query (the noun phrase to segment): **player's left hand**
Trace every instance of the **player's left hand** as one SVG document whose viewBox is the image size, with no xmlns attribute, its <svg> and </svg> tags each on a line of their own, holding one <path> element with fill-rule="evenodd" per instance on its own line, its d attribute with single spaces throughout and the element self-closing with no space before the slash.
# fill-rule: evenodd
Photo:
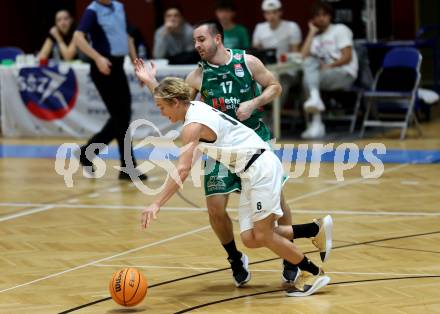
<svg viewBox="0 0 440 314">
<path fill-rule="evenodd" d="M 255 109 L 255 101 L 251 100 L 243 102 L 242 102 L 236 112 L 237 118 L 241 121 L 243 121 L 249 118 Z"/>
<path fill-rule="evenodd" d="M 157 219 L 157 213 L 159 212 L 160 208 L 157 204 L 153 204 L 149 206 L 142 211 L 141 222 L 141 226 L 144 230 L 145 229 L 149 227 L 152 220 L 153 219 Z"/>
<path fill-rule="evenodd" d="M 153 82 L 157 73 L 157 69 L 155 64 L 153 62 L 149 62 L 149 68 L 147 63 L 146 65 L 143 60 L 139 58 L 136 58 L 134 62 L 135 73 L 140 82 L 147 84 Z"/>
</svg>

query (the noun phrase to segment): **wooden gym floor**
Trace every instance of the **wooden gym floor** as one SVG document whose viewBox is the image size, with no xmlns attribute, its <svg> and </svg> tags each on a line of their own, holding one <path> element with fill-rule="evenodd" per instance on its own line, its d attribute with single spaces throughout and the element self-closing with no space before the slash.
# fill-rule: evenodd
<svg viewBox="0 0 440 314">
<path fill-rule="evenodd" d="M 236 242 L 250 257 L 253 278 L 245 288 L 238 289 L 233 285 L 224 252 L 209 225 L 201 189 L 193 187 L 191 181 L 185 184 L 181 197 L 172 198 L 148 231 L 141 231 L 139 221 L 139 210 L 153 199 L 142 194 L 130 183 L 118 182 L 116 170 L 109 171 L 101 180 L 86 179 L 79 174 L 74 175 L 74 188 L 68 188 L 54 169 L 54 160 L 49 158 L 8 158 L 0 158 L 0 313 L 182 313 L 186 312 L 205 313 L 365 313 L 440 313 L 440 168 L 438 164 L 386 163 L 384 175 L 378 179 L 362 179 L 359 165 L 345 173 L 345 182 L 336 182 L 331 162 L 322 164 L 319 177 L 310 179 L 305 175 L 288 182 L 284 190 L 296 223 L 304 223 L 328 213 L 334 218 L 334 247 L 329 262 L 323 266 L 331 278 L 331 284 L 316 295 L 304 298 L 285 298 L 281 285 L 281 261 L 266 249 L 252 250 L 242 248 L 235 222 Z M 132 265 L 143 272 L 150 286 L 146 299 L 138 306 L 129 310 L 116 305 L 109 297 L 107 287 L 113 271 Z M 384 142 L 388 149 L 440 150 L 440 122 L 424 125 L 425 134 L 421 139 L 411 135 L 407 141 L 395 140 L 397 133 L 384 138 L 366 139 L 357 143 Z M 22 140 L 0 139 L 1 145 L 60 145 L 65 140 Z M 307 238 L 296 242 L 316 263 L 320 258 Z M 155 168 L 150 174 L 149 186 L 158 187 L 165 176 L 165 172 Z M 231 216 L 235 218 L 238 196 L 233 195 L 230 202 Z M 117 165 L 116 161 L 106 161 L 108 166 Z"/>
</svg>

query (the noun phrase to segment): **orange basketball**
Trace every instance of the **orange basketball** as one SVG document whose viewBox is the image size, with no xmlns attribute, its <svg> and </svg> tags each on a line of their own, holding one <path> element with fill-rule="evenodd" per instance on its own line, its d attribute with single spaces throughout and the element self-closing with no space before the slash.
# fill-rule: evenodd
<svg viewBox="0 0 440 314">
<path fill-rule="evenodd" d="M 109 288 L 111 295 L 112 299 L 117 303 L 124 306 L 134 306 L 138 304 L 143 300 L 147 293 L 147 289 L 148 287 L 147 282 L 143 275 L 135 268 L 124 268 L 114 273 L 112 278 L 109 283 Z"/>
</svg>

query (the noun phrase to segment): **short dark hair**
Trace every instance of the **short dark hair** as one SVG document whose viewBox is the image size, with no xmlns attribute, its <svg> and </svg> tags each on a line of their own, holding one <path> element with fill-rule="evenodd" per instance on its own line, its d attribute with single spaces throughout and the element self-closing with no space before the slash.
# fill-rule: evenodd
<svg viewBox="0 0 440 314">
<path fill-rule="evenodd" d="M 198 22 L 194 24 L 193 29 L 196 29 L 204 25 L 208 26 L 208 28 L 211 34 L 214 36 L 220 33 L 222 42 L 224 41 L 224 32 L 223 28 L 221 24 L 218 20 L 214 19 L 209 19 L 207 20 L 203 20 Z"/>
<path fill-rule="evenodd" d="M 63 11 L 67 12 L 70 17 L 73 17 L 73 15 L 71 11 L 66 8 L 60 8 L 55 11 L 55 15 L 58 14 L 58 13 Z"/>
<path fill-rule="evenodd" d="M 330 15 L 333 19 L 334 15 L 334 10 L 332 6 L 328 3 L 327 2 L 317 1 L 312 8 L 312 15 L 313 17 L 319 14 L 320 11 L 322 11 L 326 14 Z"/>
<path fill-rule="evenodd" d="M 173 9 L 177 10 L 180 14 L 180 15 L 184 16 L 183 15 L 182 7 L 181 6 L 177 4 L 172 4 L 174 5 L 170 5 L 166 7 L 165 8 L 163 12 L 164 12 L 164 14 L 169 10 Z"/>
<path fill-rule="evenodd" d="M 236 8 L 234 3 L 233 0 L 218 0 L 215 7 L 215 10 L 227 10 L 236 11 Z"/>
</svg>

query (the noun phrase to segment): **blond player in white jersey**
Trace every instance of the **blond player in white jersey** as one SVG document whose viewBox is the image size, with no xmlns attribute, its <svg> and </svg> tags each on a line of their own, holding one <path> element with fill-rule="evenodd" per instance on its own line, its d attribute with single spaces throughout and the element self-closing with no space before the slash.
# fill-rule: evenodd
<svg viewBox="0 0 440 314">
<path fill-rule="evenodd" d="M 282 258 L 299 267 L 302 271 L 301 279 L 297 281 L 294 288 L 286 292 L 288 296 L 308 296 L 329 283 L 330 279 L 323 271 L 312 262 L 290 241 L 293 237 L 293 229 L 289 226 L 278 226 L 277 221 L 283 214 L 280 205 L 280 198 L 283 170 L 281 163 L 268 145 L 255 132 L 238 121 L 230 117 L 202 102 L 196 101 L 190 101 L 191 93 L 190 87 L 180 78 L 165 78 L 155 87 L 154 92 L 155 101 L 163 116 L 167 117 L 173 122 L 184 121 L 181 133 L 181 139 L 184 146 L 179 156 L 176 171 L 167 182 L 164 189 L 153 203 L 142 211 L 142 228 L 150 227 L 152 219 L 156 219 L 161 207 L 179 190 L 179 184 L 171 178 L 179 178 L 182 183 L 188 176 L 194 162 L 202 152 L 221 162 L 242 179 L 242 191 L 240 201 L 239 214 L 240 234 L 244 245 L 250 248 L 266 247 Z M 147 71 L 142 63 L 137 62 L 136 69 L 138 76 Z"/>
</svg>

